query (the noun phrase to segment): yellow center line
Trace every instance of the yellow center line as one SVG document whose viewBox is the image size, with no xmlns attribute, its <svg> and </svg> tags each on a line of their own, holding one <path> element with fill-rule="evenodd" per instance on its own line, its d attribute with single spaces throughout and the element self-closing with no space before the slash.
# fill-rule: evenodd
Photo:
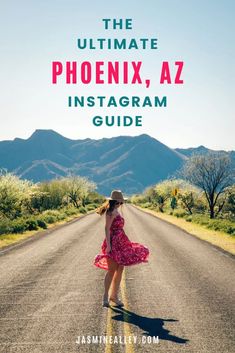
<svg viewBox="0 0 235 353">
<path fill-rule="evenodd" d="M 106 334 L 108 337 L 112 336 L 112 322 L 111 317 L 112 319 L 111 310 L 112 309 L 108 308 L 107 318 L 106 329 Z M 109 341 L 109 339 L 105 347 L 105 353 L 112 353 L 112 350 L 111 345 Z"/>
<path fill-rule="evenodd" d="M 124 304 L 124 308 L 129 311 L 128 303 L 127 299 L 126 290 L 126 279 L 125 272 L 125 268 L 124 266 L 123 276 L 122 274 L 121 288 L 122 300 Z M 128 322 L 129 316 L 125 311 L 123 312 L 124 318 L 124 336 L 130 336 L 132 335 L 129 323 Z M 127 339 L 127 343 L 125 347 L 126 349 L 126 353 L 134 353 L 134 348 L 131 340 L 130 344 Z"/>
<path fill-rule="evenodd" d="M 124 304 L 124 309 L 129 310 L 126 292 L 126 282 L 125 271 L 125 267 L 122 275 L 122 279 L 120 287 L 121 290 L 122 300 Z M 112 329 L 113 331 L 112 324 L 112 311 L 109 307 L 108 310 L 107 316 L 106 331 L 106 335 L 108 336 L 112 336 Z M 124 310 L 123 312 L 124 321 L 123 324 L 124 332 L 124 336 L 129 337 L 127 336 L 132 336 L 131 330 L 128 322 L 129 316 Z M 127 342 L 125 348 L 125 352 L 128 353 L 135 353 L 132 341 L 130 342 L 129 343 L 127 338 Z M 112 353 L 112 346 L 108 339 L 108 341 L 105 347 L 105 353 Z"/>
</svg>

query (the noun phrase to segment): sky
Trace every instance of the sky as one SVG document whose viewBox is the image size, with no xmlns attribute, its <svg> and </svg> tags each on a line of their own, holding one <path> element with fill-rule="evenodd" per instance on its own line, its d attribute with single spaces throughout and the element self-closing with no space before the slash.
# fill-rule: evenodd
<svg viewBox="0 0 235 353">
<path fill-rule="evenodd" d="M 162 0 L 128 1 L 121 0 L 113 2 L 109 0 L 91 1 L 60 0 L 20 1 L 0 1 L 0 78 L 1 82 L 0 107 L 0 140 L 10 140 L 18 137 L 26 139 L 37 129 L 52 129 L 71 139 L 99 138 L 123 135 L 135 136 L 146 133 L 172 148 L 185 148 L 203 145 L 212 149 L 235 150 L 235 116 L 232 102 L 234 98 L 234 16 L 235 4 L 234 0 Z M 64 76 L 59 77 L 57 86 L 52 84 L 52 61 L 76 61 L 79 67 L 82 62 L 111 61 L 142 61 L 142 76 L 151 80 L 149 89 L 142 85 L 103 85 L 65 84 Z M 88 107 L 80 108 L 68 107 L 68 96 L 111 96 L 167 97 L 167 107 L 149 108 L 127 108 Z M 77 38 L 116 38 L 121 39 L 158 38 L 158 50 L 79 50 L 77 46 Z M 159 80 L 162 61 L 168 61 L 174 74 L 174 61 L 183 61 L 182 85 L 160 85 Z M 94 126 L 92 120 L 95 115 L 103 116 L 142 116 L 142 126 Z M 102 18 L 132 19 L 132 30 L 105 30 Z"/>
</svg>

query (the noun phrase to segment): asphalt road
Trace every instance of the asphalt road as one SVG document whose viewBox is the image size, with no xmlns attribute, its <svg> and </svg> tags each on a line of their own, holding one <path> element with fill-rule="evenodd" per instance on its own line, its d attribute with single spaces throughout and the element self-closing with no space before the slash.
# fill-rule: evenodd
<svg viewBox="0 0 235 353">
<path fill-rule="evenodd" d="M 144 244 L 150 248 L 149 262 L 125 268 L 121 285 L 120 296 L 125 303 L 124 308 L 113 307 L 103 308 L 101 304 L 103 292 L 103 281 L 106 271 L 92 265 L 93 259 L 100 249 L 104 236 L 104 219 L 96 214 L 91 214 L 47 234 L 13 247 L 0 251 L 0 352 L 8 353 L 15 352 L 33 353 L 114 352 L 156 352 L 223 353 L 234 352 L 235 303 L 234 286 L 235 280 L 234 261 L 233 257 L 167 223 L 128 205 L 124 205 L 122 212 L 126 222 L 124 228 L 130 240 Z M 89 336 L 97 336 L 102 338 L 106 335 L 111 336 L 115 342 L 107 344 L 88 343 Z M 137 341 L 131 336 L 131 344 L 124 344 L 129 335 L 134 335 Z M 78 336 L 84 339 L 86 343 L 78 343 Z M 143 343 L 148 339 L 150 343 Z"/>
</svg>

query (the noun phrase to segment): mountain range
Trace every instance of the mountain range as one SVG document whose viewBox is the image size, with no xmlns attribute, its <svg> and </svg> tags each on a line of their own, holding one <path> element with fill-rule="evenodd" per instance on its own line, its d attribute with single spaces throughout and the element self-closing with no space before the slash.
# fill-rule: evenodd
<svg viewBox="0 0 235 353">
<path fill-rule="evenodd" d="M 181 167 L 186 159 L 194 152 L 205 153 L 210 150 L 203 146 L 197 148 L 179 149 L 172 149 L 147 134 L 142 134 L 138 136 L 121 136 L 109 138 L 104 138 L 97 140 L 88 138 L 80 140 L 73 140 L 65 137 L 52 130 L 37 130 L 27 139 L 14 138 L 14 140 L 0 141 L 0 167 L 14 173 L 22 178 L 31 180 L 35 182 L 49 180 L 70 174 L 74 174 L 87 177 L 97 184 L 97 190 L 104 195 L 108 195 L 112 189 L 121 189 L 126 195 L 141 192 L 148 186 L 173 176 Z M 235 151 L 230 151 L 229 153 L 235 167 Z"/>
</svg>

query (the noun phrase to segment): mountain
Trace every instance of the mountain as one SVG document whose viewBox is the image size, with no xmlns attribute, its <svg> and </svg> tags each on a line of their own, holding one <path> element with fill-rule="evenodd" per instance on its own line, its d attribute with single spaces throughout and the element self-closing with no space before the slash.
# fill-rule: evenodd
<svg viewBox="0 0 235 353">
<path fill-rule="evenodd" d="M 194 148 L 190 148 L 184 149 L 176 148 L 175 151 L 187 157 L 189 157 L 193 154 L 205 154 L 209 152 L 214 152 L 216 152 L 203 146 L 201 144 L 201 146 Z M 218 153 L 223 153 L 228 154 L 231 160 L 232 166 L 234 170 L 235 166 L 235 151 L 230 151 L 218 150 L 220 151 L 216 151 Z"/>
<path fill-rule="evenodd" d="M 176 151 L 188 157 L 189 157 L 193 154 L 195 153 L 204 154 L 208 153 L 210 150 L 211 152 L 211 150 L 207 148 L 202 145 L 201 146 L 194 148 L 186 148 L 188 149 L 176 148 L 175 151 Z"/>
<path fill-rule="evenodd" d="M 4 168 L 11 172 L 13 172 L 22 178 L 32 180 L 35 182 L 49 180 L 73 173 L 77 175 L 85 176 L 97 183 L 98 191 L 107 195 L 114 188 L 122 189 L 125 194 L 130 194 L 140 192 L 146 187 L 171 176 L 181 167 L 186 156 L 168 147 L 157 140 L 145 134 L 133 137 L 129 136 L 122 136 L 110 138 L 104 138 L 97 140 L 89 139 L 77 140 L 73 140 L 66 138 L 52 130 L 37 130 L 27 139 L 16 138 L 12 141 L 0 141 L 0 168 Z"/>
<path fill-rule="evenodd" d="M 88 138 L 80 140 L 74 140 L 66 138 L 52 130 L 37 130 L 27 139 L 16 138 L 12 141 L 0 141 L 0 168 L 4 168 L 16 174 L 22 178 L 28 179 L 36 182 L 48 180 L 65 176 L 70 174 L 74 174 L 87 177 L 96 182 L 99 192 L 106 195 L 110 194 L 111 190 L 116 188 L 120 189 L 127 195 L 134 193 L 142 192 L 146 187 L 172 176 L 179 170 L 186 159 L 195 152 L 200 153 L 205 153 L 209 151 L 206 147 L 200 146 L 196 148 L 180 149 L 172 149 L 157 140 L 146 134 L 135 136 L 121 136 L 96 140 Z M 235 166 L 235 151 L 228 152 Z"/>
</svg>

